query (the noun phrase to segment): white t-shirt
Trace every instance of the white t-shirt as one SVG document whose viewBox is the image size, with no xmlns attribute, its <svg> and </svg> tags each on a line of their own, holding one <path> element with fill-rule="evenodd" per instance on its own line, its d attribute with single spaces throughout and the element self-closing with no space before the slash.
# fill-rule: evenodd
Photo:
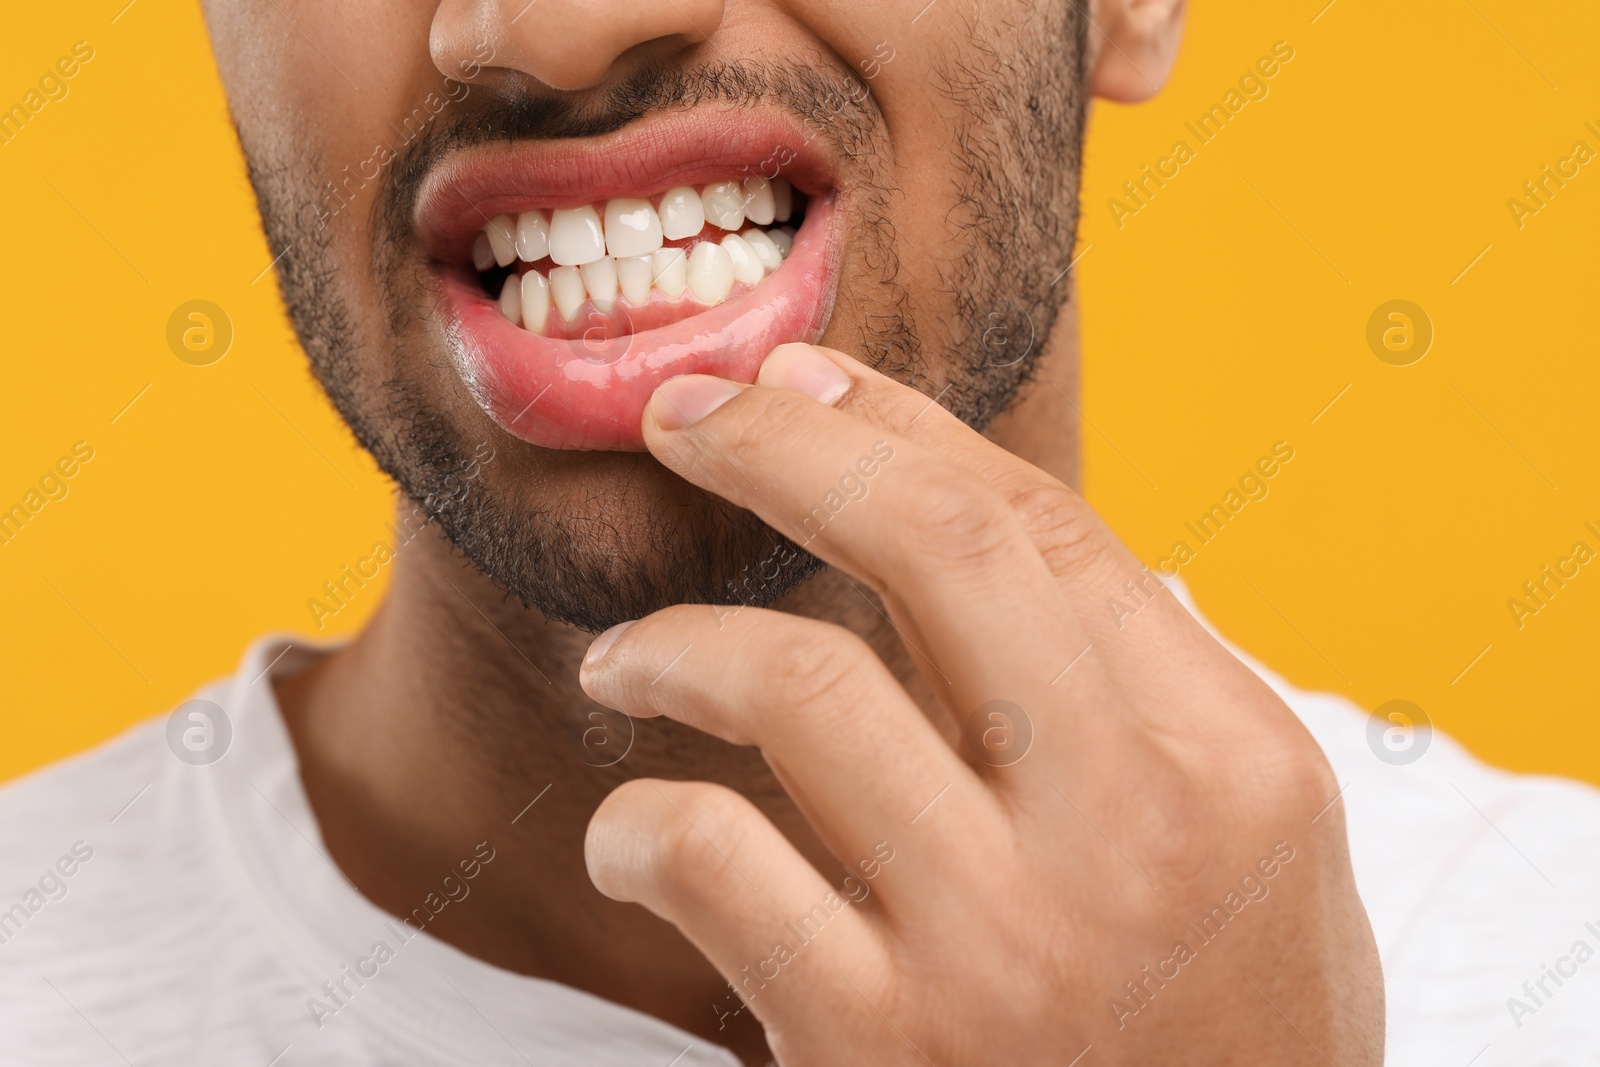
<svg viewBox="0 0 1600 1067">
<path fill-rule="evenodd" d="M 358 894 L 326 856 L 269 679 L 302 667 L 316 650 L 271 637 L 250 649 L 236 675 L 196 694 L 224 709 L 227 722 L 165 717 L 140 725 L 101 747 L 0 789 L 0 1065 L 190 1064 L 283 1067 L 446 1064 L 479 1067 L 739 1067 L 731 1053 L 654 1018 L 566 986 L 497 969 L 401 923 Z M 1600 1064 L 1600 791 L 1576 782 L 1510 774 L 1486 767 L 1438 732 L 1415 762 L 1396 764 L 1375 755 L 1367 715 L 1340 697 L 1300 692 L 1252 664 L 1312 730 L 1341 782 L 1357 883 L 1374 927 L 1386 977 L 1390 1067 Z M 451 896 L 494 874 L 492 841 L 468 854 Z"/>
</svg>

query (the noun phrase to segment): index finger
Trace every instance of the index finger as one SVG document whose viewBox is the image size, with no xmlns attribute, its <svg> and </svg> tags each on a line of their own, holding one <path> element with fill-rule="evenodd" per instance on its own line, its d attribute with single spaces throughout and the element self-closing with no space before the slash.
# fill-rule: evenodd
<svg viewBox="0 0 1600 1067">
<path fill-rule="evenodd" d="M 1141 563 L 1076 490 L 980 434 L 931 398 L 835 350 L 793 343 L 776 348 L 757 374 L 759 384 L 781 388 L 815 383 L 820 359 L 847 375 L 850 384 L 835 406 L 894 432 L 972 472 L 1007 500 L 1048 566 L 1076 618 L 1082 640 L 1053 666 L 1047 690 L 1059 700 L 1094 701 L 1105 689 L 1089 667 L 1116 681 L 1122 711 L 1133 721 L 1168 729 L 1182 722 L 1196 734 L 1211 738 L 1259 736 L 1259 713 L 1278 719 L 1290 713 L 1275 701 L 1233 700 L 1236 714 L 1219 723 L 1211 705 L 1196 699 L 1197 693 L 1263 694 L 1266 686 L 1204 629 L 1150 568 Z"/>
<path fill-rule="evenodd" d="M 1120 748 L 1130 727 L 1092 656 L 1076 669 L 1069 684 L 1052 689 L 1051 681 L 1086 642 L 1069 603 L 1010 506 L 976 474 L 885 428 L 820 402 L 826 382 L 799 382 L 812 396 L 788 389 L 741 385 L 705 376 L 685 376 L 660 386 L 645 417 L 644 436 L 651 453 L 682 477 L 751 511 L 825 560 L 883 594 L 900 635 L 932 668 L 926 676 L 946 707 L 963 724 L 996 701 L 1039 712 L 1039 747 L 1082 759 Z M 827 364 L 836 385 L 843 375 Z"/>
<path fill-rule="evenodd" d="M 897 433 L 977 475 L 1008 502 L 1054 576 L 1061 584 L 1091 640 L 1124 636 L 1120 613 L 1107 609 L 1108 598 L 1149 608 L 1146 631 L 1153 636 L 1177 627 L 1192 639 L 1207 637 L 1174 596 L 1160 595 L 1166 586 L 1123 543 L 1081 495 L 1063 481 L 983 436 L 932 398 L 835 350 L 797 343 L 778 346 L 759 369 L 758 385 L 792 388 L 819 374 L 814 361 L 822 359 L 848 376 L 850 385 L 835 406 Z"/>
</svg>

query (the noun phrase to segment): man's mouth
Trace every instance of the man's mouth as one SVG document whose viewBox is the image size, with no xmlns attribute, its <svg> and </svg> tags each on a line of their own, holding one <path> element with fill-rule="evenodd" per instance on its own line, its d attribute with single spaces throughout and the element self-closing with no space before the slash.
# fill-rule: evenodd
<svg viewBox="0 0 1600 1067">
<path fill-rule="evenodd" d="M 818 340 L 832 307 L 838 258 L 835 183 L 807 144 L 790 128 L 735 112 L 666 118 L 587 142 L 499 143 L 464 153 L 437 168 L 425 183 L 417 222 L 442 284 L 446 343 L 468 390 L 495 422 L 519 438 L 544 447 L 601 450 L 642 450 L 641 414 L 658 384 L 681 373 L 706 373 L 751 382 L 763 356 L 779 343 Z"/>
</svg>

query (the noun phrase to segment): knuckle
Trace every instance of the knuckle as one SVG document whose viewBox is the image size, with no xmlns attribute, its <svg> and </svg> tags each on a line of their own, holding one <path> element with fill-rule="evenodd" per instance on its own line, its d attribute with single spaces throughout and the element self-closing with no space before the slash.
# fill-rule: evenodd
<svg viewBox="0 0 1600 1067">
<path fill-rule="evenodd" d="M 908 433 L 913 422 L 924 414 L 930 422 L 938 415 L 932 408 L 944 409 L 937 404 L 930 405 L 928 398 L 919 393 L 900 388 L 888 389 L 852 387 L 840 403 L 841 408 L 875 425 L 886 427 L 903 435 Z"/>
<path fill-rule="evenodd" d="M 637 779 L 621 784 L 607 796 L 590 820 L 585 842 L 585 857 L 591 879 L 599 890 L 616 900 L 647 901 L 659 898 L 662 890 L 715 892 L 724 877 L 736 874 L 737 855 L 748 850 L 754 809 L 732 789 L 710 783 Z"/>
<path fill-rule="evenodd" d="M 771 665 L 773 692 L 782 694 L 785 707 L 811 715 L 827 709 L 852 706 L 860 695 L 869 661 L 875 660 L 874 654 L 860 638 L 840 628 L 830 627 L 826 632 L 806 634 L 794 639 L 783 640 Z"/>
<path fill-rule="evenodd" d="M 751 389 L 741 394 L 719 411 L 727 414 L 720 427 L 725 449 L 734 454 L 758 453 L 770 449 L 775 439 L 788 427 L 805 424 L 800 420 L 809 413 L 806 399 L 781 390 Z"/>
<path fill-rule="evenodd" d="M 1034 483 L 1016 489 L 1008 494 L 1011 505 L 1029 531 L 1051 570 L 1057 574 L 1068 568 L 1078 569 L 1091 568 L 1107 561 L 1113 541 L 1103 522 L 1077 493 L 1063 485 Z"/>
<path fill-rule="evenodd" d="M 672 805 L 663 814 L 663 825 L 652 861 L 655 876 L 660 880 L 680 887 L 714 885 L 720 878 L 733 874 L 740 854 L 746 852 L 752 810 L 747 802 L 731 789 L 710 783 L 672 783 L 673 788 L 667 793 Z"/>
<path fill-rule="evenodd" d="M 998 496 L 980 483 L 966 479 L 941 479 L 931 481 L 914 496 L 912 518 L 908 525 L 912 546 L 918 553 L 951 564 L 971 564 L 994 556 L 1002 550 L 1011 535 L 1013 518 Z"/>
<path fill-rule="evenodd" d="M 1296 723 L 1288 723 L 1259 742 L 1256 751 L 1252 753 L 1253 772 L 1253 792 L 1258 798 L 1256 805 L 1262 811 L 1279 815 L 1278 822 L 1301 825 L 1302 809 L 1313 814 L 1339 792 L 1338 781 L 1324 753 L 1313 737 Z"/>
<path fill-rule="evenodd" d="M 1143 807 L 1137 831 L 1141 850 L 1149 866 L 1149 877 L 1164 894 L 1187 903 L 1210 891 L 1218 860 L 1217 849 L 1218 837 L 1217 824 L 1209 808 L 1196 794 L 1191 782 L 1181 781 L 1167 785 L 1165 802 Z"/>
<path fill-rule="evenodd" d="M 1321 749 L 1306 731 L 1292 726 L 1257 739 L 1247 751 L 1212 752 L 1199 764 L 1175 760 L 1146 779 L 1125 814 L 1132 834 L 1132 847 L 1165 901 L 1183 908 L 1212 902 L 1219 885 L 1237 880 L 1259 850 L 1276 842 L 1305 836 L 1307 820 L 1334 796 L 1339 788 Z"/>
</svg>

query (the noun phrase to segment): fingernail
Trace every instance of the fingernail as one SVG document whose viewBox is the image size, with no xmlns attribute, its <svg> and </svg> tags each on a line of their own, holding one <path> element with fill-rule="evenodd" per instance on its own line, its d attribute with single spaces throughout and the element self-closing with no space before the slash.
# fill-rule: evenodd
<svg viewBox="0 0 1600 1067">
<path fill-rule="evenodd" d="M 684 375 L 669 380 L 657 388 L 651 400 L 652 415 L 659 428 L 666 430 L 677 430 L 696 423 L 730 400 L 746 387 L 736 383 L 707 375 Z"/>
<path fill-rule="evenodd" d="M 631 627 L 636 620 L 630 620 L 618 624 L 606 630 L 596 637 L 585 654 L 583 664 L 584 668 L 593 668 L 599 664 L 609 649 L 627 628 Z"/>
<path fill-rule="evenodd" d="M 780 345 L 770 353 L 759 371 L 758 382 L 761 386 L 790 389 L 805 394 L 825 404 L 832 404 L 846 393 L 852 384 L 852 378 L 835 363 L 823 355 L 813 346 L 800 343 Z"/>
</svg>

